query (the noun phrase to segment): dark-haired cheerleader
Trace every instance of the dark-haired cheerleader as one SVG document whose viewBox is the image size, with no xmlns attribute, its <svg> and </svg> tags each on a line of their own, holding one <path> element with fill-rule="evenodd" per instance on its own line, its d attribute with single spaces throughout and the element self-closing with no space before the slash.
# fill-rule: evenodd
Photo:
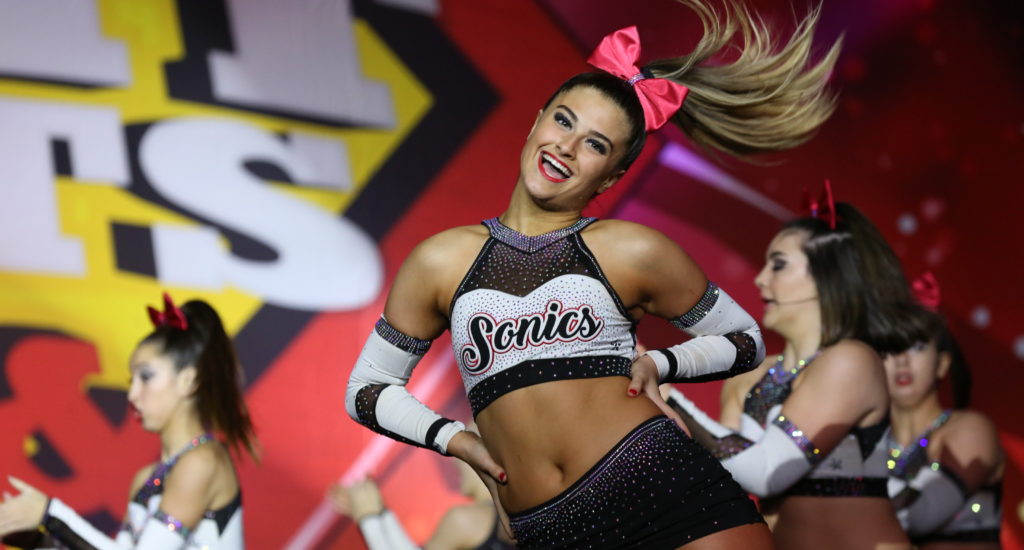
<svg viewBox="0 0 1024 550">
<path fill-rule="evenodd" d="M 241 391 L 240 374 L 233 347 L 214 308 L 196 299 L 178 309 L 166 294 L 164 311 L 149 310 L 155 329 L 139 343 L 130 360 L 131 382 L 128 397 L 144 428 L 161 436 L 161 460 L 139 470 L 131 486 L 131 497 L 121 530 L 114 539 L 99 531 L 58 498 L 50 497 L 13 476 L 10 481 L 20 493 L 0 503 L 0 536 L 43 527 L 46 535 L 32 545 L 75 549 L 132 549 L 161 550 L 184 549 L 237 550 L 244 548 L 241 491 L 229 448 L 253 451 L 255 439 Z"/>
</svg>

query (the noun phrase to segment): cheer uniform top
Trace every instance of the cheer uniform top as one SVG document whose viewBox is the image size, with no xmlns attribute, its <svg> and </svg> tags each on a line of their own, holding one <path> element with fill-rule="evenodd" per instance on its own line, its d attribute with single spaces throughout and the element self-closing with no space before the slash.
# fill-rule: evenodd
<svg viewBox="0 0 1024 550">
<path fill-rule="evenodd" d="M 596 219 L 585 218 L 563 229 L 530 238 L 513 230 L 494 219 L 484 221 L 491 234 L 455 293 L 449 317 L 453 348 L 474 415 L 505 394 L 535 384 L 557 380 L 630 375 L 635 355 L 635 324 L 579 233 Z M 720 464 L 665 416 L 657 416 L 639 424 L 564 492 L 537 506 L 508 515 L 519 548 L 569 549 L 582 548 L 675 548 L 709 534 L 742 525 L 763 521 L 752 502 Z"/>
<path fill-rule="evenodd" d="M 207 511 L 196 527 L 191 530 L 159 509 L 166 477 L 181 456 L 198 446 L 215 439 L 210 435 L 206 434 L 191 441 L 185 448 L 158 465 L 129 503 L 126 520 L 113 540 L 100 532 L 57 499 L 51 499 L 43 524 L 58 548 L 67 548 L 75 550 L 149 548 L 164 550 L 244 550 L 244 544 L 241 499 L 240 491 L 230 503 L 220 509 Z M 144 532 L 152 529 L 160 529 L 173 534 L 146 538 L 147 544 L 142 541 Z"/>
<path fill-rule="evenodd" d="M 888 439 L 890 457 L 888 462 L 889 476 L 888 491 L 901 522 L 908 523 L 907 513 L 918 499 L 937 498 L 926 490 L 918 490 L 919 486 L 927 487 L 927 483 L 915 483 L 915 481 L 923 481 L 929 476 L 941 476 L 950 481 L 958 490 L 963 503 L 951 516 L 932 532 L 925 534 L 912 533 L 911 540 L 916 546 L 934 542 L 987 542 L 1000 543 L 1002 486 L 998 484 L 982 487 L 970 495 L 966 494 L 965 485 L 958 475 L 938 462 L 929 459 L 927 449 L 933 439 L 932 434 L 949 420 L 952 411 L 945 410 L 929 429 L 916 438 L 906 449 L 892 439 Z"/>
<path fill-rule="evenodd" d="M 505 226 L 496 217 L 483 222 L 491 233 L 454 295 L 449 316 L 453 348 L 474 416 L 504 394 L 528 386 L 556 380 L 613 376 L 629 377 L 635 356 L 635 324 L 580 235 L 581 230 L 594 222 L 596 218 L 583 218 L 568 227 L 538 236 L 525 236 Z"/>
<path fill-rule="evenodd" d="M 886 483 L 887 479 L 885 437 L 889 428 L 888 418 L 876 424 L 866 427 L 853 427 L 844 439 L 826 456 L 815 458 L 812 470 L 803 478 L 784 492 L 782 496 L 854 496 L 887 497 Z M 792 383 L 810 360 L 786 371 L 779 360 L 748 393 L 744 402 L 741 424 L 741 432 L 757 438 L 759 432 L 764 430 L 769 420 L 779 417 L 783 403 L 792 391 Z"/>
</svg>

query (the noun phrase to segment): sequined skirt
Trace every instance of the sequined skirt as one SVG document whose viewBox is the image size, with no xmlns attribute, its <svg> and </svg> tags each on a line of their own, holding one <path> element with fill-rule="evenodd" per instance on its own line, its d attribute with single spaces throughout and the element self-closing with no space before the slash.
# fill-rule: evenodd
<svg viewBox="0 0 1024 550">
<path fill-rule="evenodd" d="M 553 499 L 532 508 L 510 515 L 511 528 L 520 548 L 582 549 L 641 548 L 647 549 L 676 548 L 704 536 L 730 528 L 763 521 L 754 504 L 726 470 L 702 447 L 689 438 L 668 418 L 660 416 L 648 420 L 636 427 L 574 484 Z"/>
</svg>

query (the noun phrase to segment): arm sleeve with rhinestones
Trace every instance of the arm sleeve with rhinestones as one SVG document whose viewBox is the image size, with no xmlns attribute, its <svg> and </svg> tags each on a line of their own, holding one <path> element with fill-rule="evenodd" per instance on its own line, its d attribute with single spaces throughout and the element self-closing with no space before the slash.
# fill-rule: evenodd
<svg viewBox="0 0 1024 550">
<path fill-rule="evenodd" d="M 736 454 L 723 460 L 722 464 L 745 490 L 760 497 L 768 497 L 781 493 L 805 476 L 822 459 L 823 453 L 790 421 L 780 414 L 766 428 L 763 437 Z"/>
<path fill-rule="evenodd" d="M 445 418 L 427 407 L 408 392 L 405 388 L 413 369 L 429 348 L 431 342 L 414 338 L 397 331 L 382 317 L 371 333 L 353 369 L 347 385 L 345 404 L 349 416 L 361 424 L 377 432 L 402 442 L 434 450 L 446 455 L 448 443 L 455 434 L 466 429 L 461 422 Z"/>
<path fill-rule="evenodd" d="M 694 337 L 690 340 L 670 348 L 651 350 L 646 353 L 656 362 L 661 382 L 699 382 L 726 378 L 749 371 L 757 366 L 764 358 L 764 346 L 759 327 L 752 317 L 724 291 L 709 281 L 706 291 L 696 305 L 683 315 L 669 320 L 673 325 Z"/>
<path fill-rule="evenodd" d="M 967 496 L 960 478 L 946 468 L 937 462 L 921 467 L 915 475 L 908 481 L 893 477 L 889 480 L 889 492 L 900 523 L 909 534 L 915 536 L 925 535 L 934 531 L 946 523 L 963 507 Z"/>
<path fill-rule="evenodd" d="M 366 517 L 359 521 L 359 527 L 367 546 L 368 550 L 419 550 L 418 546 L 410 539 L 394 514 L 388 510 L 384 510 L 379 514 Z"/>
<path fill-rule="evenodd" d="M 754 443 L 752 440 L 720 424 L 712 419 L 679 391 L 672 388 L 667 402 L 680 416 L 686 424 L 694 440 L 710 451 L 711 454 L 720 460 L 730 457 L 742 451 Z"/>
<path fill-rule="evenodd" d="M 66 548 L 73 550 L 124 550 L 128 549 L 179 550 L 187 547 L 187 530 L 183 530 L 178 522 L 171 524 L 161 521 L 154 516 L 148 519 L 136 543 L 121 536 L 114 540 L 96 528 L 57 498 L 53 498 L 48 505 L 43 524 L 50 536 Z"/>
</svg>

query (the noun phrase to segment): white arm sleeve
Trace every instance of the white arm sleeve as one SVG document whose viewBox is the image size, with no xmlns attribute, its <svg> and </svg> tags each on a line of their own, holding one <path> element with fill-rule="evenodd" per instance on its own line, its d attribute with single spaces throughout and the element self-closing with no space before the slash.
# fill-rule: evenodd
<svg viewBox="0 0 1024 550">
<path fill-rule="evenodd" d="M 74 550 L 123 550 L 136 548 L 150 550 L 178 550 L 187 548 L 187 541 L 180 527 L 173 529 L 167 524 L 151 516 L 147 521 L 137 543 L 119 535 L 116 541 L 97 529 L 57 498 L 52 498 L 49 503 L 44 521 L 44 526 L 52 538 L 67 548 Z"/>
<path fill-rule="evenodd" d="M 936 530 L 947 522 L 963 507 L 967 496 L 959 479 L 937 463 L 920 468 L 916 475 L 894 493 L 892 483 L 890 483 L 890 493 L 897 511 L 897 516 L 901 524 L 908 533 L 915 536 L 924 535 Z"/>
<path fill-rule="evenodd" d="M 377 432 L 402 442 L 431 449 L 446 455 L 448 442 L 459 432 L 465 430 L 465 426 L 460 422 L 445 418 L 427 407 L 408 392 L 405 387 L 415 366 L 430 347 L 430 342 L 413 338 L 397 331 L 382 317 L 369 337 L 353 369 L 347 384 L 345 404 L 346 410 L 352 419 Z"/>
<path fill-rule="evenodd" d="M 694 440 L 710 451 L 712 455 L 721 460 L 733 456 L 754 444 L 752 439 L 727 427 L 722 425 L 711 418 L 675 388 L 671 388 L 669 398 L 667 402 L 681 417 L 689 429 Z"/>
<path fill-rule="evenodd" d="M 727 378 L 754 369 L 765 357 L 764 345 L 760 330 L 753 318 L 724 291 L 709 281 L 704 295 L 691 310 L 680 316 L 669 320 L 673 325 L 694 337 L 690 340 L 669 348 L 652 350 L 646 353 L 656 362 L 661 382 L 697 382 Z"/>
<path fill-rule="evenodd" d="M 722 461 L 723 466 L 730 471 L 736 481 L 747 491 L 760 497 L 768 497 L 781 493 L 805 476 L 824 456 L 797 427 L 780 415 L 768 425 L 762 438 L 742 451 Z"/>
<path fill-rule="evenodd" d="M 418 546 L 410 539 L 394 514 L 389 510 L 384 509 L 381 514 L 365 517 L 359 523 L 359 527 L 369 550 L 419 550 Z"/>
</svg>

